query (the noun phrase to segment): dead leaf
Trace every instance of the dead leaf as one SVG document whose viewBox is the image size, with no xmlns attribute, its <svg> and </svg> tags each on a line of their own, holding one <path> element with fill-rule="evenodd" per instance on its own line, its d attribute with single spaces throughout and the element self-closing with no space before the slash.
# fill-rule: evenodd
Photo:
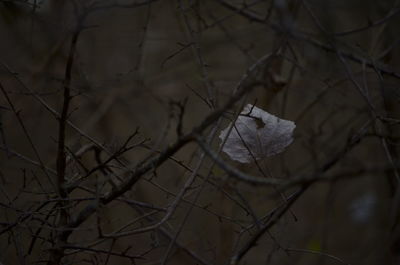
<svg viewBox="0 0 400 265">
<path fill-rule="evenodd" d="M 231 124 L 228 127 L 221 131 L 219 138 L 223 141 L 227 137 L 227 139 L 223 147 L 222 151 L 226 153 L 231 159 L 243 163 L 249 163 L 253 161 L 265 158 L 283 152 L 285 148 L 293 142 L 293 132 L 296 126 L 294 122 L 292 121 L 281 119 L 265 111 L 250 104 L 247 104 L 235 122 L 234 126 L 230 132 L 229 136 L 227 136 Z"/>
</svg>

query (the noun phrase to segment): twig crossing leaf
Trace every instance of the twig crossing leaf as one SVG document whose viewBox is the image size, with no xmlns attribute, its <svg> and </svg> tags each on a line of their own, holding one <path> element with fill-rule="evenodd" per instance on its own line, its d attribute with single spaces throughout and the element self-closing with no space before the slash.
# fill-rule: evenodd
<svg viewBox="0 0 400 265">
<path fill-rule="evenodd" d="M 296 126 L 294 122 L 292 121 L 281 119 L 251 104 L 247 104 L 242 111 L 235 122 L 231 131 L 230 132 L 231 124 L 223 130 L 219 136 L 222 141 L 227 137 L 227 138 L 222 150 L 224 152 L 233 160 L 243 163 L 249 163 L 255 159 L 257 160 L 281 153 L 289 145 L 293 142 L 293 132 Z M 227 136 L 229 132 L 231 133 Z"/>
</svg>

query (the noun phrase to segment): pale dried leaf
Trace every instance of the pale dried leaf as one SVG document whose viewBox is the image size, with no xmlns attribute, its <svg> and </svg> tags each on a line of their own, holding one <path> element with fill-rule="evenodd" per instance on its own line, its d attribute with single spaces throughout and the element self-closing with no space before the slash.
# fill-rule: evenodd
<svg viewBox="0 0 400 265">
<path fill-rule="evenodd" d="M 223 142 L 226 137 L 228 137 L 223 147 L 222 151 L 226 153 L 231 159 L 243 163 L 249 163 L 255 159 L 258 160 L 264 158 L 283 152 L 285 148 L 293 142 L 293 131 L 296 126 L 294 122 L 287 120 L 281 119 L 265 111 L 250 104 L 247 104 L 235 122 L 234 126 L 230 132 L 229 136 L 227 136 L 231 124 L 225 129 L 221 133 L 219 137 Z"/>
</svg>

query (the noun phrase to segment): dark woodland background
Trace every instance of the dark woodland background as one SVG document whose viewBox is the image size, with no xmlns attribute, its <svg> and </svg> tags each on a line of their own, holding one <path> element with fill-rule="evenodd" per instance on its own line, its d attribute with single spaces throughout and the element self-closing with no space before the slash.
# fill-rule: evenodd
<svg viewBox="0 0 400 265">
<path fill-rule="evenodd" d="M 0 264 L 272 264 L 348 264 L 357 265 L 400 264 L 400 174 L 399 170 L 400 94 L 400 2 L 396 0 L 203 0 L 122 0 L 118 1 L 0 0 Z M 273 114 L 296 123 L 294 141 L 285 152 L 257 163 L 241 164 L 233 162 L 224 153 L 218 153 L 220 145 L 219 133 L 248 102 Z M 224 164 L 258 178 L 277 180 L 275 185 L 254 185 L 227 171 L 210 156 L 211 149 Z M 206 139 L 208 145 L 199 145 L 200 138 Z"/>
</svg>

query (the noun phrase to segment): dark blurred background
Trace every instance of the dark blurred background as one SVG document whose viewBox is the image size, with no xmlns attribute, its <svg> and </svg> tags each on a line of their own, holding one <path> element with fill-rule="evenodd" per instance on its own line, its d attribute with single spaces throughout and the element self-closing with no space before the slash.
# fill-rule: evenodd
<svg viewBox="0 0 400 265">
<path fill-rule="evenodd" d="M 396 0 L 323 0 L 193 0 L 123 1 L 0 0 L 0 82 L 4 88 L 0 101 L 1 148 L 0 161 L 0 264 L 46 264 L 57 217 L 48 214 L 51 205 L 32 213 L 41 202 L 54 198 L 54 190 L 38 160 L 52 170 L 56 165 L 58 122 L 51 110 L 61 112 L 66 68 L 72 36 L 79 31 L 70 84 L 72 98 L 68 119 L 83 132 L 113 152 L 139 127 L 138 139 L 150 139 L 145 146 L 123 153 L 122 159 L 132 168 L 154 150 L 161 150 L 177 139 L 176 126 L 178 119 L 176 103 L 187 100 L 182 129 L 185 133 L 200 123 L 212 110 L 206 101 L 211 98 L 217 107 L 229 100 L 232 91 L 251 66 L 263 56 L 274 52 L 279 55 L 267 66 L 258 71 L 256 78 L 259 83 L 244 100 L 282 118 L 294 121 L 296 126 L 294 143 L 283 153 L 263 161 L 262 165 L 276 178 L 288 179 L 308 175 L 320 177 L 293 205 L 289 211 L 273 226 L 243 258 L 239 264 L 400 264 L 399 190 L 400 62 L 400 3 Z M 71 234 L 69 242 L 89 249 L 67 249 L 63 264 L 133 264 L 125 255 L 144 255 L 135 264 L 229 264 L 229 260 L 257 230 L 254 226 L 248 232 L 244 229 L 282 203 L 282 198 L 275 188 L 253 186 L 230 178 L 208 158 L 198 172 L 211 175 L 204 187 L 202 178 L 197 179 L 169 220 L 153 231 L 100 241 L 94 216 Z M 170 159 L 146 175 L 123 197 L 160 207 L 168 207 L 191 174 L 180 164 Z M 133 227 L 140 228 L 162 219 L 164 212 L 157 212 L 148 219 L 143 215 L 153 210 L 115 200 L 97 211 L 104 233 L 110 233 L 137 219 Z M 87 152 L 67 167 L 67 178 L 78 178 L 82 167 L 92 168 L 99 164 L 94 152 Z M 175 154 L 174 158 L 193 170 L 200 158 L 198 147 L 191 143 Z M 68 152 L 76 152 L 91 141 L 68 126 L 66 142 Z M 71 193 L 72 198 L 90 197 L 98 179 L 105 177 L 99 172 L 87 179 L 82 188 Z M 226 162 L 250 174 L 258 175 L 255 165 L 240 165 L 221 155 Z M 179 235 L 168 259 L 164 260 L 171 238 L 179 230 Z M 197 193 L 201 194 L 186 221 L 181 225 Z M 83 200 L 72 209 L 72 214 L 80 211 L 87 202 Z M 281 191 L 288 196 L 297 189 L 295 185 Z M 331 159 L 336 161 L 328 169 L 324 169 Z M 229 121 L 225 118 L 220 128 L 225 128 Z M 218 148 L 219 140 L 215 139 L 212 146 Z M 88 250 L 93 246 L 104 252 Z M 111 250 L 121 254 L 111 256 Z M 103 161 L 107 155 L 100 151 Z"/>
</svg>

